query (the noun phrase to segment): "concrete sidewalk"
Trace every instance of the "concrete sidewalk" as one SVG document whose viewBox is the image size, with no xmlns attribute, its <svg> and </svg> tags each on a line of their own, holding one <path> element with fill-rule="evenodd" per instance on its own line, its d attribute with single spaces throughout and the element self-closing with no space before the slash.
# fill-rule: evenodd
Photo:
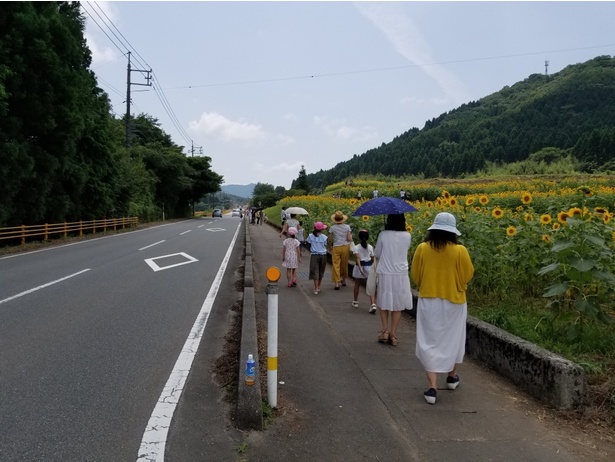
<svg viewBox="0 0 615 462">
<path fill-rule="evenodd" d="M 279 294 L 278 408 L 268 428 L 262 432 L 250 432 L 246 440 L 247 448 L 242 460 L 257 461 L 495 461 L 545 461 L 612 460 L 613 456 L 573 442 L 570 428 L 557 429 L 554 424 L 541 421 L 544 407 L 468 356 L 459 372 L 461 382 L 456 391 L 447 391 L 444 374 L 440 377 L 437 403 L 431 406 L 422 397 L 426 386 L 425 374 L 415 354 L 415 323 L 411 315 L 404 315 L 398 333 L 399 345 L 395 347 L 376 342 L 380 326 L 379 315 L 368 314 L 369 300 L 362 289 L 358 308 L 351 307 L 353 282 L 337 291 L 332 288 L 329 265 L 319 294 L 314 296 L 312 281 L 308 280 L 309 254 L 305 253 L 298 272 L 298 287 L 287 288 L 285 270 L 281 265 L 281 240 L 277 230 L 269 225 L 250 225 L 246 223 L 251 238 L 256 307 L 260 319 L 267 322 L 266 268 L 276 265 L 282 272 Z"/>
</svg>

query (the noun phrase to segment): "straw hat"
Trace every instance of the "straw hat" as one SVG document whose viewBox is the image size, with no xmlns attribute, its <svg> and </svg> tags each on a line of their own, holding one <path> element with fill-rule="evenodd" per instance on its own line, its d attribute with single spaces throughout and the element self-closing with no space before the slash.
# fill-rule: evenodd
<svg viewBox="0 0 615 462">
<path fill-rule="evenodd" d="M 348 216 L 344 215 L 341 211 L 337 211 L 331 216 L 331 220 L 336 223 L 340 224 L 345 222 L 348 218 Z"/>
</svg>

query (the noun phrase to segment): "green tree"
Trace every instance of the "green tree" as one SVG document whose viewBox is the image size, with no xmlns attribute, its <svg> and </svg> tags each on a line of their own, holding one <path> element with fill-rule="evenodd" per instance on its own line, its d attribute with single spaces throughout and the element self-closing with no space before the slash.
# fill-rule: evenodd
<svg viewBox="0 0 615 462">
<path fill-rule="evenodd" d="M 310 194 L 310 188 L 304 164 L 303 166 L 302 164 L 300 169 L 299 174 L 296 180 L 291 184 L 291 189 L 304 191 L 304 194 Z"/>
<path fill-rule="evenodd" d="M 78 3 L 58 2 L 6 2 L 0 10 L 0 111 L 4 112 L 0 120 L 0 226 L 69 220 L 104 215 L 115 201 L 117 190 L 112 179 L 116 174 L 107 95 L 98 87 L 93 73 L 89 70 L 91 55 L 84 38 L 84 22 Z"/>
</svg>

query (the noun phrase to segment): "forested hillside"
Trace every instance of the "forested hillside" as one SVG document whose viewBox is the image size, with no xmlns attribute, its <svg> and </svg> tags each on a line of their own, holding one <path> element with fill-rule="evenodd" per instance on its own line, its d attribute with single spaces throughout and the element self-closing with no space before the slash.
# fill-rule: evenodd
<svg viewBox="0 0 615 462">
<path fill-rule="evenodd" d="M 476 172 L 484 168 L 487 162 L 508 163 L 525 160 L 535 153 L 538 160 L 552 161 L 561 156 L 573 155 L 579 162 L 583 171 L 589 172 L 615 169 L 615 58 L 601 56 L 584 63 L 569 66 L 554 75 L 533 74 L 526 79 L 478 101 L 470 102 L 427 122 L 423 129 L 412 128 L 390 142 L 340 163 L 330 170 L 309 174 L 308 179 L 311 188 L 322 189 L 327 185 L 359 175 L 376 174 L 395 176 L 449 177 L 453 178 Z M 550 153 L 542 160 L 540 151 Z"/>
<path fill-rule="evenodd" d="M 78 2 L 4 2 L 0 10 L 0 227 L 129 216 L 138 216 L 142 222 L 161 217 L 163 206 L 167 217 L 183 216 L 191 210 L 190 203 L 197 201 L 207 193 L 219 190 L 223 178 L 211 170 L 209 157 L 187 158 L 169 136 L 161 130 L 156 118 L 143 114 L 132 118 L 130 134 L 126 138 L 125 121 L 111 116 L 108 95 L 98 87 L 95 74 L 90 70 L 91 54 L 84 39 L 84 22 Z"/>
</svg>

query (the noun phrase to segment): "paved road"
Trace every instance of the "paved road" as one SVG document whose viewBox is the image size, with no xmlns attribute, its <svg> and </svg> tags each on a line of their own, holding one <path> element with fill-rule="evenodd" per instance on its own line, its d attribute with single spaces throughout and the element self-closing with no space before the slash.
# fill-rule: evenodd
<svg viewBox="0 0 615 462">
<path fill-rule="evenodd" d="M 215 277 L 237 233 L 240 220 L 226 217 L 185 221 L 50 249 L 0 258 L 0 461 L 136 461 L 147 424 L 194 324 L 212 288 L 222 282 Z M 207 327 L 214 331 L 225 331 L 227 316 L 213 316 Z M 237 297 L 226 284 L 225 292 L 218 297 L 218 301 Z"/>
</svg>

